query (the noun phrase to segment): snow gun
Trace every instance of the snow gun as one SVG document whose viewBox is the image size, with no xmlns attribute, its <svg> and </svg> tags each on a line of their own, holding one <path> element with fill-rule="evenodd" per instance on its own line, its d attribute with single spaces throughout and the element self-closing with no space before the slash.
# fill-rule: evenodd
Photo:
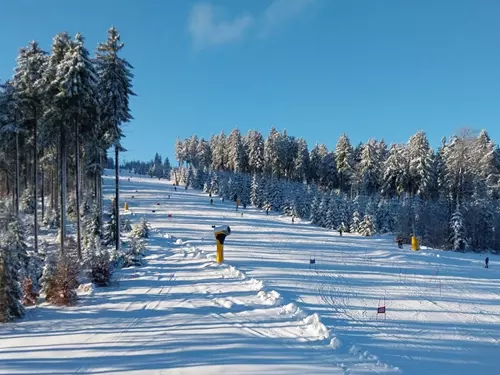
<svg viewBox="0 0 500 375">
<path fill-rule="evenodd" d="M 226 237 L 231 234 L 231 230 L 229 226 L 225 225 L 220 225 L 222 226 L 211 226 L 214 230 L 214 234 L 216 241 L 217 246 L 216 255 L 216 262 L 219 263 L 223 263 L 224 259 L 224 253 L 223 255 L 224 246 L 224 242 Z"/>
</svg>

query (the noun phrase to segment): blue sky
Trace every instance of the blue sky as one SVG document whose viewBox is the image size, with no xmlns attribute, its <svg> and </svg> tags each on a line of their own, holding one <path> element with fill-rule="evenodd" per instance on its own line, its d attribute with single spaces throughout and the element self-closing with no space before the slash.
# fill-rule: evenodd
<svg viewBox="0 0 500 375">
<path fill-rule="evenodd" d="M 126 126 L 125 159 L 151 159 L 156 151 L 173 159 L 173 146 L 177 136 L 184 138 L 194 133 L 206 138 L 223 130 L 228 132 L 235 127 L 246 133 L 250 129 L 257 129 L 267 135 L 271 126 L 307 140 L 310 147 L 317 142 L 325 143 L 331 150 L 342 132 L 346 132 L 354 144 L 372 137 L 390 142 L 404 142 L 419 129 L 424 130 L 435 147 L 441 137 L 451 135 L 460 128 L 487 129 L 494 140 L 500 142 L 500 2 L 495 0 L 391 0 L 248 0 L 234 1 L 92 0 L 78 1 L 50 0 L 0 1 L 0 79 L 10 78 L 18 49 L 34 39 L 49 51 L 52 36 L 60 31 L 81 32 L 86 38 L 88 48 L 93 51 L 97 43 L 105 39 L 107 30 L 112 24 L 118 28 L 126 45 L 123 55 L 135 66 L 134 88 L 138 95 L 131 104 L 135 120 Z"/>
</svg>

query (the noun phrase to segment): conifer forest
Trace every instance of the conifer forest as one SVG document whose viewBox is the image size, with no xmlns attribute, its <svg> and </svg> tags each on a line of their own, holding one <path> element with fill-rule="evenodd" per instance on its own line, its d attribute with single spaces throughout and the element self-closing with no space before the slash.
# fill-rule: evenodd
<svg viewBox="0 0 500 375">
<path fill-rule="evenodd" d="M 78 284 L 77 275 L 83 269 L 89 269 L 94 281 L 106 284 L 109 280 L 110 262 L 103 246 L 112 244 L 117 251 L 121 242 L 116 240 L 121 225 L 118 214 L 119 189 L 117 184 L 113 207 L 103 207 L 101 177 L 107 164 L 107 152 L 111 152 L 117 162 L 123 149 L 120 142 L 123 135 L 122 126 L 132 118 L 129 108 L 129 96 L 135 95 L 132 89 L 132 67 L 120 54 L 124 45 L 116 28 L 110 28 L 107 39 L 98 45 L 92 57 L 83 35 L 78 33 L 73 37 L 64 32 L 54 36 L 50 51 L 44 51 L 38 42 L 33 41 L 20 49 L 12 78 L 1 83 L 0 90 L 0 321 L 6 321 L 22 315 L 23 308 L 19 301 L 33 304 L 41 290 L 46 294 L 46 300 L 58 304 L 71 304 Z M 57 249 L 39 238 L 40 233 L 56 229 L 58 236 Z"/>
<path fill-rule="evenodd" d="M 340 230 L 367 235 L 393 233 L 408 243 L 413 234 L 426 246 L 447 250 L 470 251 L 500 250 L 500 151 L 484 129 L 476 134 L 466 128 L 448 139 L 443 138 L 440 146 L 434 151 L 424 132 L 420 131 L 410 137 L 407 143 L 387 145 L 383 140 L 369 139 L 366 143 L 353 146 L 347 134 L 341 134 L 333 151 L 320 143 L 309 149 L 305 140 L 272 128 L 266 139 L 258 130 L 242 134 L 235 128 L 228 136 L 223 132 L 206 140 L 195 135 L 182 141 L 178 139 L 174 147 L 179 167 L 172 170 L 172 179 L 205 191 L 221 195 L 227 199 L 237 197 L 244 203 L 309 220 L 318 225 L 336 231 Z"/>
</svg>

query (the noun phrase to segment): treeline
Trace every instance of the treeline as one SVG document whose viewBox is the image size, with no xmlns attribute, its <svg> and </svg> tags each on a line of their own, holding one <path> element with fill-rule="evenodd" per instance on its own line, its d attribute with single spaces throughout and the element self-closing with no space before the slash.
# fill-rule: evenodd
<svg viewBox="0 0 500 375">
<path fill-rule="evenodd" d="M 132 173 L 142 175 L 148 175 L 152 177 L 163 178 L 169 178 L 171 170 L 171 165 L 168 156 L 163 160 L 160 154 L 156 153 L 154 157 L 151 161 L 147 162 L 136 160 L 124 162 L 121 166 L 122 169 L 128 170 Z"/>
<path fill-rule="evenodd" d="M 231 198 L 236 194 L 245 202 L 261 207 L 270 206 L 275 210 L 311 220 L 320 226 L 371 235 L 377 233 L 396 233 L 408 239 L 413 232 L 427 245 L 445 249 L 472 250 L 500 249 L 500 209 L 499 205 L 500 185 L 500 152 L 484 129 L 476 136 L 465 130 L 459 135 L 444 140 L 436 152 L 431 148 L 425 134 L 421 131 L 412 136 L 406 144 L 395 144 L 388 147 L 385 142 L 372 139 L 353 148 L 347 135 L 341 135 L 334 151 L 329 151 L 325 145 L 317 144 L 310 151 L 304 139 L 295 138 L 273 128 L 266 139 L 256 130 L 243 135 L 236 128 L 227 137 L 223 132 L 207 141 L 196 136 L 176 142 L 176 158 L 183 167 L 177 175 L 189 184 Z"/>
<path fill-rule="evenodd" d="M 100 250 L 103 231 L 102 173 L 108 162 L 106 155 L 109 149 L 114 148 L 114 160 L 118 162 L 121 150 L 122 125 L 132 119 L 129 107 L 129 97 L 134 94 L 132 90 L 132 66 L 120 54 L 123 44 L 116 29 L 110 28 L 107 40 L 97 46 L 95 56 L 91 57 L 82 35 L 78 33 L 73 39 L 65 32 L 57 34 L 53 39 L 50 53 L 46 52 L 34 41 L 20 49 L 13 77 L 0 85 L 0 320 L 6 320 L 19 315 L 15 302 L 18 298 L 19 284 L 25 279 L 36 289 L 39 274 L 24 272 L 31 257 L 43 263 L 46 254 L 42 251 L 39 256 L 39 227 L 54 228 L 59 232 L 59 269 L 70 275 L 72 265 L 83 261 L 87 250 L 96 253 Z M 114 239 L 119 237 L 119 216 L 116 214 Z M 118 213 L 118 189 L 117 185 L 114 211 Z M 72 259 L 77 256 L 76 263 Z"/>
</svg>

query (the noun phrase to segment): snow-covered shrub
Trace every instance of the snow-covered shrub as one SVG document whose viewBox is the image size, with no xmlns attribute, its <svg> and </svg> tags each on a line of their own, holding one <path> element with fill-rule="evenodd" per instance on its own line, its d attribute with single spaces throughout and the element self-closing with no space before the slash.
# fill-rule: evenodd
<svg viewBox="0 0 500 375">
<path fill-rule="evenodd" d="M 147 220 L 143 217 L 138 225 L 135 225 L 133 230 L 132 233 L 132 237 L 136 238 L 148 238 L 149 236 L 150 229 Z"/>
<path fill-rule="evenodd" d="M 90 261 L 90 271 L 89 276 L 94 284 L 98 286 L 109 286 L 112 274 L 112 265 L 110 259 L 109 252 L 105 249 L 100 249 L 92 254 Z"/>
<path fill-rule="evenodd" d="M 132 237 L 129 243 L 129 245 L 124 257 L 124 262 L 123 267 L 137 266 L 143 266 L 143 258 L 145 254 L 145 245 L 142 239 Z"/>
</svg>

